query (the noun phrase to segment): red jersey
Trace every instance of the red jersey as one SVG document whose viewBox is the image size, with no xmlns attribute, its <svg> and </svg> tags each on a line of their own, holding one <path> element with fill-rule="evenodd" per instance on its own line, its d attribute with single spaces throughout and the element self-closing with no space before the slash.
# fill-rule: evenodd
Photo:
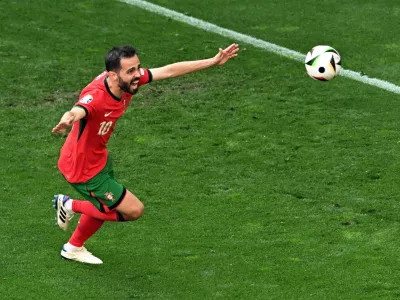
<svg viewBox="0 0 400 300">
<path fill-rule="evenodd" d="M 80 95 L 80 99 L 75 105 L 83 108 L 86 112 L 86 117 L 74 123 L 74 124 L 60 152 L 60 157 L 58 161 L 58 165 L 59 169 L 69 183 L 81 183 L 86 182 L 99 173 L 106 165 L 108 154 L 106 147 L 108 141 L 115 127 L 117 120 L 122 116 L 130 102 L 132 95 L 128 93 L 124 93 L 120 99 L 114 96 L 111 92 L 106 81 L 107 77 L 107 72 L 105 71 L 94 79 L 89 85 L 85 87 Z M 151 72 L 146 69 L 140 69 L 141 75 L 138 86 L 151 82 L 152 78 Z"/>
</svg>

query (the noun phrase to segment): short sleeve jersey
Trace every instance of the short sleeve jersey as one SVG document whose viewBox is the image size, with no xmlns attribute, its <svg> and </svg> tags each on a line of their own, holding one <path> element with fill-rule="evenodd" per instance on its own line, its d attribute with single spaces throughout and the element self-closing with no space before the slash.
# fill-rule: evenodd
<svg viewBox="0 0 400 300">
<path fill-rule="evenodd" d="M 89 85 L 85 87 L 80 95 L 80 99 L 75 105 L 83 108 L 86 112 L 86 117 L 80 120 L 74 124 L 60 152 L 60 157 L 58 163 L 59 169 L 69 183 L 81 183 L 86 182 L 99 173 L 106 165 L 108 154 L 106 147 L 108 141 L 115 127 L 117 121 L 123 114 L 131 101 L 132 95 L 128 93 L 124 93 L 120 99 L 119 99 L 112 94 L 107 83 L 107 72 L 103 72 L 92 81 Z M 152 81 L 152 74 L 148 69 L 140 69 L 141 75 L 138 87 Z"/>
</svg>

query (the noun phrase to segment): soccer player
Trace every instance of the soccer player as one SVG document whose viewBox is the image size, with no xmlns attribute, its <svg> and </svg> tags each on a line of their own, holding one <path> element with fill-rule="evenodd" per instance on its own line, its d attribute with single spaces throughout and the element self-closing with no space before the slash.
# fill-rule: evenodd
<svg viewBox="0 0 400 300">
<path fill-rule="evenodd" d="M 78 100 L 70 111 L 65 112 L 58 124 L 52 129 L 52 133 L 63 134 L 72 126 L 71 130 L 61 150 L 58 165 L 60 171 L 68 182 L 88 201 L 71 199 L 67 195 L 57 194 L 53 200 L 56 211 L 56 217 L 58 226 L 65 231 L 75 213 L 81 214 L 78 225 L 67 243 L 63 245 L 61 252 L 63 258 L 89 264 L 102 264 L 101 260 L 88 251 L 84 246 L 85 242 L 107 221 L 121 222 L 138 220 L 144 212 L 144 206 L 139 199 L 116 180 L 106 146 L 118 119 L 122 116 L 129 104 L 133 95 L 137 92 L 140 86 L 154 81 L 177 77 L 214 66 L 224 65 L 229 59 L 237 56 L 239 49 L 238 44 L 233 44 L 224 49 L 220 48 L 218 53 L 212 58 L 199 60 L 178 62 L 161 67 L 150 69 L 142 68 L 135 48 L 129 45 L 114 47 L 108 52 L 105 58 L 106 71 L 97 76 L 92 82 L 83 89 Z"/>
</svg>

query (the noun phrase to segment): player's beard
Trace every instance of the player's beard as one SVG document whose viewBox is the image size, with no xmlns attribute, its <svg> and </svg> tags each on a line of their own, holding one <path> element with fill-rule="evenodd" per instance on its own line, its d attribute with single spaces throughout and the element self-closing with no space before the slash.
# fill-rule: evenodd
<svg viewBox="0 0 400 300">
<path fill-rule="evenodd" d="M 131 83 L 132 85 L 134 81 L 137 81 L 141 78 L 134 78 L 130 81 L 129 82 L 123 81 L 121 77 L 119 75 L 118 77 L 118 85 L 121 90 L 132 95 L 137 93 L 138 91 L 138 87 L 134 89 L 131 89 Z"/>
</svg>

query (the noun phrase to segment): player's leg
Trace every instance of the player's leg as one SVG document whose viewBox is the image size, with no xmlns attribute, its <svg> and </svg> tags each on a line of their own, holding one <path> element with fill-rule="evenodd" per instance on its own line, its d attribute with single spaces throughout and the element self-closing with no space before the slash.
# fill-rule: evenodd
<svg viewBox="0 0 400 300">
<path fill-rule="evenodd" d="M 83 200 L 75 200 L 69 199 L 64 206 L 64 210 L 70 213 L 78 213 L 85 214 L 97 219 L 105 221 L 133 221 L 139 219 L 142 215 L 144 211 L 144 206 L 142 202 L 134 195 L 128 190 L 124 189 L 124 192 L 121 199 L 117 202 L 117 206 L 109 203 L 111 201 L 104 199 L 96 198 L 95 203 Z M 70 205 L 71 209 L 69 210 L 66 208 Z M 100 202 L 102 205 L 99 207 Z M 93 205 L 98 203 L 98 205 Z"/>
<path fill-rule="evenodd" d="M 84 244 L 94 233 L 98 231 L 104 222 L 104 220 L 100 220 L 92 217 L 86 214 L 82 214 L 79 221 L 78 225 L 69 241 L 63 247 L 61 251 L 61 256 L 64 258 L 90 264 L 102 264 L 102 261 L 91 253 L 86 250 Z M 101 213 L 91 202 L 78 200 L 68 200 L 72 202 L 72 207 L 74 207 L 76 212 L 78 212 L 77 206 L 87 204 L 91 212 L 97 212 L 106 218 L 110 218 L 109 216 L 114 214 L 118 215 L 109 220 L 126 220 L 124 221 L 137 220 L 143 213 L 144 207 L 140 200 L 130 192 L 126 191 L 118 206 L 114 210 L 107 213 Z M 110 209 L 106 207 L 105 210 Z"/>
<path fill-rule="evenodd" d="M 104 221 L 102 220 L 96 219 L 87 215 L 83 214 L 80 217 L 78 224 L 74 232 L 68 242 L 72 245 L 76 247 L 80 247 L 84 246 L 84 243 L 96 232 L 97 232 L 104 223 Z"/>
<path fill-rule="evenodd" d="M 126 190 L 124 197 L 121 202 L 115 209 L 119 214 L 122 219 L 126 221 L 133 221 L 139 219 L 142 215 L 144 211 L 144 206 L 142 202 L 133 194 L 130 191 Z M 109 174 L 112 179 L 116 180 L 115 177 L 112 167 L 109 173 Z"/>
<path fill-rule="evenodd" d="M 144 209 L 144 206 L 140 200 L 117 181 L 112 168 L 111 161 L 109 161 L 104 172 L 102 172 L 96 176 L 87 183 L 83 184 L 73 184 L 73 187 L 80 193 L 91 202 L 85 201 L 73 200 L 71 205 L 72 211 L 77 213 L 86 214 L 94 218 L 106 221 L 131 221 L 139 219 L 143 213 Z"/>
<path fill-rule="evenodd" d="M 121 221 L 138 219 L 143 212 L 144 206 L 135 196 L 126 190 L 119 204 L 125 203 L 122 210 L 125 213 L 120 213 L 115 209 L 106 213 L 100 212 L 97 207 L 88 201 L 76 200 L 66 200 L 72 202 L 64 206 L 71 206 L 75 212 L 82 212 L 78 225 L 73 234 L 67 243 L 63 245 L 61 252 L 61 256 L 67 259 L 90 264 L 103 264 L 102 260 L 98 258 L 86 250 L 84 244 L 94 233 L 98 231 L 103 224 L 104 220 L 115 221 Z M 103 220 L 92 217 L 89 214 L 102 218 Z M 103 207 L 104 210 L 109 210 L 109 207 Z M 88 214 L 84 214 L 86 209 Z"/>
<path fill-rule="evenodd" d="M 144 211 L 144 206 L 142 202 L 134 195 L 129 191 L 127 190 L 126 189 L 126 193 L 120 204 L 116 207 L 116 211 L 120 214 L 125 221 L 133 221 L 139 219 L 142 215 Z"/>
<path fill-rule="evenodd" d="M 56 195 L 56 199 L 63 199 L 58 201 L 60 209 L 55 208 L 61 213 L 57 213 L 58 217 L 57 218 L 60 228 L 66 231 L 69 223 L 75 213 L 85 214 L 99 220 L 108 221 L 131 221 L 139 219 L 142 215 L 144 211 L 144 205 L 138 198 L 129 191 L 125 189 L 124 194 L 118 203 L 118 206 L 109 208 L 106 203 L 110 202 L 104 199 L 97 198 L 93 201 L 79 200 L 74 200 L 62 194 Z M 101 202 L 103 206 L 99 206 Z"/>
<path fill-rule="evenodd" d="M 63 245 L 61 252 L 63 258 L 89 264 L 103 264 L 102 260 L 92 254 L 84 248 L 84 243 L 96 232 L 100 229 L 104 222 L 104 220 L 97 219 L 90 215 L 82 214 L 79 220 L 78 225 L 67 243 Z M 80 210 L 75 208 L 74 212 L 73 208 L 75 206 L 79 207 L 84 205 L 88 211 L 93 215 L 97 216 L 96 212 L 101 214 L 100 216 L 104 219 L 117 220 L 118 218 L 116 215 L 100 213 L 98 209 L 91 202 L 84 200 L 72 200 L 67 196 L 61 195 L 57 195 L 56 198 L 59 201 L 56 201 L 58 208 L 56 206 L 56 211 L 62 213 L 57 215 L 57 220 L 60 227 L 61 228 L 66 231 L 68 227 L 69 222 L 76 211 L 77 212 L 83 212 Z M 81 191 L 77 187 L 77 191 Z"/>
<path fill-rule="evenodd" d="M 56 210 L 56 218 L 58 226 L 63 230 L 67 231 L 69 224 L 75 213 L 85 214 L 93 218 L 105 221 L 124 221 L 121 216 L 117 211 L 107 211 L 102 207 L 98 208 L 100 207 L 99 200 L 93 200 L 93 202 L 84 200 L 79 200 L 71 199 L 67 196 L 62 194 L 57 194 L 53 200 L 54 206 Z M 86 198 L 90 198 L 92 196 L 86 196 Z M 92 204 L 96 201 L 97 205 Z"/>
<path fill-rule="evenodd" d="M 84 246 L 85 242 L 95 233 L 101 228 L 105 220 L 112 221 L 117 221 L 121 218 L 116 211 L 110 211 L 106 213 L 100 212 L 98 208 L 90 202 L 85 200 L 73 200 L 63 195 L 58 195 L 58 198 L 67 199 L 63 204 L 62 207 L 69 217 L 75 213 L 81 213 L 78 225 L 67 243 L 63 245 L 61 252 L 63 258 L 89 264 L 103 264 L 102 260 L 90 253 Z M 68 227 L 69 220 L 73 217 L 65 218 L 68 222 L 64 223 L 62 229 L 66 230 Z"/>
<path fill-rule="evenodd" d="M 104 222 L 104 221 L 93 218 L 82 213 L 78 225 L 73 234 L 67 243 L 63 245 L 61 252 L 61 256 L 66 259 L 72 260 L 84 263 L 93 264 L 102 264 L 103 262 L 98 258 L 84 248 L 84 243 L 96 232 L 100 229 Z"/>
</svg>

